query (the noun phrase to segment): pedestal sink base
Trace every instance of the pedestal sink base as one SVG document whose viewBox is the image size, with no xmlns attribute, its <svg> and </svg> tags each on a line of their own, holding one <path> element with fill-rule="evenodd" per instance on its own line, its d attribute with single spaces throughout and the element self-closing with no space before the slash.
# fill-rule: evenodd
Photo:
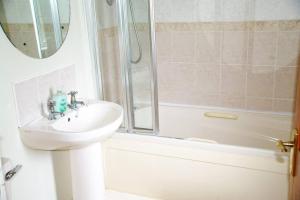
<svg viewBox="0 0 300 200">
<path fill-rule="evenodd" d="M 73 200 L 104 200 L 105 193 L 104 176 L 103 171 L 102 154 L 101 143 L 95 143 L 86 147 L 78 149 L 74 149 L 70 150 L 70 160 L 71 166 L 72 182 Z"/>
</svg>

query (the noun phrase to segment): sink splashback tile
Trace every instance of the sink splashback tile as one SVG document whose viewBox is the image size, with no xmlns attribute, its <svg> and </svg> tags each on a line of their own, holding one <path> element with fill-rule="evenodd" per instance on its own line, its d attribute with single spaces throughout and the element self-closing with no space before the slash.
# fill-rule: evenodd
<svg viewBox="0 0 300 200">
<path fill-rule="evenodd" d="M 72 90 L 77 90 L 76 77 L 76 72 L 75 67 L 76 66 L 72 65 L 46 74 L 44 74 L 25 81 L 19 82 L 14 85 L 15 99 L 17 110 L 17 116 L 19 128 L 37 119 L 47 115 L 47 101 L 52 93 L 56 93 L 57 90 L 61 90 L 65 92 Z"/>
<path fill-rule="evenodd" d="M 40 110 L 39 106 L 39 102 L 38 85 L 37 78 L 32 78 L 34 79 L 27 80 L 22 82 L 15 85 L 15 94 L 18 113 L 18 119 L 19 125 L 23 125 L 27 122 L 29 122 L 33 119 L 37 119 L 40 115 L 39 110 Z"/>
</svg>

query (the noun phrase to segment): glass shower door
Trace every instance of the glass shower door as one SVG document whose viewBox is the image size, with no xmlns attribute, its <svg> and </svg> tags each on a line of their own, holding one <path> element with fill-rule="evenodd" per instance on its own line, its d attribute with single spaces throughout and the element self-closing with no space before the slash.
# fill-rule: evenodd
<svg viewBox="0 0 300 200">
<path fill-rule="evenodd" d="M 128 123 L 128 127 L 129 132 L 158 133 L 158 109 L 157 94 L 155 53 L 154 48 L 154 33 L 153 8 L 151 1 L 145 0 L 118 0 L 119 18 L 120 31 L 119 32 L 121 63 L 123 82 L 123 87 L 126 94 L 126 106 Z"/>
<path fill-rule="evenodd" d="M 88 16 L 96 21 L 89 24 L 91 43 L 94 53 L 96 70 L 94 71 L 98 74 L 96 79 L 102 79 L 98 86 L 99 90 L 99 94 L 104 100 L 114 102 L 122 105 L 124 109 L 124 122 L 121 131 L 125 131 L 131 133 L 138 133 L 153 134 L 158 133 L 158 105 L 156 75 L 156 59 L 154 41 L 155 41 L 154 32 L 154 10 L 152 0 L 89 0 L 86 5 L 88 11 L 95 9 L 95 13 Z"/>
</svg>

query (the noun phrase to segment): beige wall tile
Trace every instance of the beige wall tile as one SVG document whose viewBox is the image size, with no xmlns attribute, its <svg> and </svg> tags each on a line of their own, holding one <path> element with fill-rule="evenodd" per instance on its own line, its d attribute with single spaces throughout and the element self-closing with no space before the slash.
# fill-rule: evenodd
<svg viewBox="0 0 300 200">
<path fill-rule="evenodd" d="M 284 31 L 286 32 L 280 32 L 279 35 L 278 46 L 277 65 L 280 66 L 297 66 L 300 61 L 300 53 L 299 49 L 300 43 L 300 32 L 290 32 Z"/>
<path fill-rule="evenodd" d="M 115 102 L 121 104 L 122 102 L 122 95 L 121 74 L 119 50 L 117 33 L 114 28 L 108 28 L 110 29 L 105 29 L 100 32 L 101 40 L 99 44 L 100 46 L 102 55 L 100 56 L 102 64 L 102 69 L 103 77 L 102 75 L 103 83 L 103 91 L 104 99 L 110 101 Z"/>
<path fill-rule="evenodd" d="M 194 88 L 196 94 L 201 93 L 203 97 L 206 93 L 206 95 L 215 94 L 219 94 L 220 87 L 220 70 L 221 70 L 219 65 L 207 64 L 199 64 L 196 66 L 195 73 L 195 79 L 193 82 L 195 83 Z"/>
<path fill-rule="evenodd" d="M 248 68 L 247 75 L 247 96 L 262 97 L 273 97 L 274 79 L 274 67 L 272 66 L 267 67 L 267 66 L 251 66 Z"/>
<path fill-rule="evenodd" d="M 160 100 L 164 102 L 181 103 L 185 104 L 204 105 L 210 101 L 210 105 L 215 105 L 219 98 L 217 98 L 219 90 L 219 72 L 220 68 L 215 65 L 184 64 L 172 63 L 165 63 L 159 65 L 158 70 L 158 74 L 159 96 Z"/>
<path fill-rule="evenodd" d="M 163 64 L 159 64 L 158 69 L 158 83 L 159 87 L 163 90 L 169 90 L 169 92 L 180 93 L 183 91 L 192 91 L 195 84 L 195 65 L 193 64 L 188 64 L 182 63 L 184 64 L 176 63 L 165 63 Z"/>
<path fill-rule="evenodd" d="M 156 41 L 157 55 L 158 63 L 164 62 L 167 61 L 171 61 L 171 57 L 172 39 L 172 33 L 168 31 L 159 31 L 161 32 L 156 32 Z"/>
<path fill-rule="evenodd" d="M 238 65 L 234 66 L 228 65 L 223 65 L 222 68 L 221 86 L 221 90 L 222 96 L 235 97 L 245 97 L 246 81 L 246 67 L 243 65 Z"/>
<path fill-rule="evenodd" d="M 294 102 L 295 104 L 294 100 L 290 99 L 292 100 L 274 100 L 273 111 L 278 112 L 293 112 L 294 110 Z"/>
<path fill-rule="evenodd" d="M 175 31 L 177 32 L 173 32 L 172 43 L 172 60 L 176 62 L 193 62 L 195 58 L 195 52 L 196 36 L 195 32 L 179 32 Z"/>
<path fill-rule="evenodd" d="M 222 22 L 221 25 L 223 31 L 245 31 L 252 30 L 254 26 L 255 25 L 251 22 L 247 22 L 246 21 L 242 22 Z"/>
<path fill-rule="evenodd" d="M 157 78 L 159 91 L 162 90 L 163 90 L 169 86 L 167 85 L 172 85 L 172 83 L 168 82 L 170 78 L 169 79 L 169 74 L 173 73 L 173 70 L 170 63 L 158 63 L 157 68 Z"/>
<path fill-rule="evenodd" d="M 198 32 L 196 35 L 196 62 L 203 63 L 220 63 L 220 41 L 221 37 L 220 32 Z"/>
<path fill-rule="evenodd" d="M 255 31 L 277 31 L 279 26 L 279 22 L 277 21 L 255 21 Z"/>
<path fill-rule="evenodd" d="M 295 67 L 283 67 L 281 68 L 276 68 L 275 75 L 275 98 L 294 98 L 295 94 L 296 84 L 297 68 Z"/>
<path fill-rule="evenodd" d="M 205 94 L 196 93 L 194 96 L 188 95 L 187 94 L 184 98 L 184 103 L 187 104 L 193 105 L 210 106 L 221 106 L 221 100 L 219 96 L 220 95 L 207 94 L 203 95 Z"/>
<path fill-rule="evenodd" d="M 250 34 L 249 45 L 249 60 L 248 62 L 255 65 L 273 65 L 275 61 L 276 47 L 276 38 L 277 34 L 274 32 L 255 32 Z"/>
<path fill-rule="evenodd" d="M 225 31 L 224 33 L 223 31 L 222 54 L 222 60 L 223 64 L 244 64 L 246 63 L 247 55 L 247 50 L 248 32 L 240 31 Z"/>
<path fill-rule="evenodd" d="M 271 99 L 260 98 L 256 98 L 248 97 L 246 101 L 246 109 L 252 110 L 267 111 L 272 111 L 272 106 L 273 100 Z"/>
<path fill-rule="evenodd" d="M 243 97 L 235 97 L 223 95 L 222 97 L 221 95 L 221 106 L 225 107 L 232 108 L 244 109 L 245 107 L 245 98 Z"/>
<path fill-rule="evenodd" d="M 284 31 L 300 31 L 300 20 L 282 20 L 284 21 L 279 21 L 279 30 Z"/>
<path fill-rule="evenodd" d="M 159 100 L 165 102 L 184 104 L 220 106 L 253 110 L 270 111 L 272 110 L 277 112 L 290 111 L 292 99 L 294 95 L 295 85 L 296 68 L 286 66 L 295 66 L 297 62 L 299 54 L 299 33 L 297 30 L 298 23 L 295 21 L 263 21 L 229 22 L 200 22 L 160 23 L 156 24 L 157 30 L 156 37 L 158 68 Z M 117 55 L 109 55 L 108 63 Z M 107 40 L 107 46 L 115 42 Z M 222 67 L 218 66 L 221 61 Z M 280 66 L 275 69 L 274 65 Z M 107 36 L 112 35 L 107 32 Z M 277 32 L 280 28 L 281 32 Z M 115 52 L 114 48 L 111 51 Z M 106 49 L 112 48 L 111 46 Z"/>
<path fill-rule="evenodd" d="M 168 74 L 173 77 L 171 79 L 175 80 L 172 87 L 174 88 L 174 87 L 179 90 L 188 90 L 190 91 L 195 89 L 197 79 L 196 78 L 196 73 L 195 75 L 196 69 L 196 65 L 194 64 L 182 63 L 184 64 L 172 63 L 169 67 L 171 66 L 173 70 L 172 69 L 172 73 Z"/>
<path fill-rule="evenodd" d="M 118 41 L 114 35 L 110 36 L 104 36 L 102 40 L 102 43 L 100 43 L 101 49 L 104 52 L 111 52 L 115 51 L 116 44 Z"/>
</svg>

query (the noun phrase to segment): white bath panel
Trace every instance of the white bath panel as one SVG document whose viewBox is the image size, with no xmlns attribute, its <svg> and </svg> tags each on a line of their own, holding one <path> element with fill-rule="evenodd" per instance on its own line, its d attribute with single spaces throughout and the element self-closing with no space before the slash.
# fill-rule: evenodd
<svg viewBox="0 0 300 200">
<path fill-rule="evenodd" d="M 106 200 L 162 200 L 160 199 L 156 199 L 145 197 L 134 195 L 126 193 L 118 192 L 110 190 L 106 190 Z"/>
</svg>

